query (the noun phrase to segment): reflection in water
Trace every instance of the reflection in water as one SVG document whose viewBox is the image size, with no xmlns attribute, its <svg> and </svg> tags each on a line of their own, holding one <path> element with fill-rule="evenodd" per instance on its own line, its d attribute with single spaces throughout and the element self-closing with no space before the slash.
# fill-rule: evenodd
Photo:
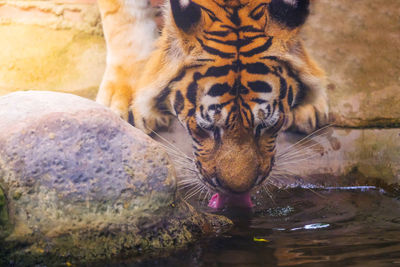
<svg viewBox="0 0 400 267">
<path fill-rule="evenodd" d="M 274 204 L 270 199 L 256 195 L 254 201 L 258 205 L 251 211 L 238 209 L 219 212 L 233 219 L 235 226 L 229 233 L 202 241 L 193 245 L 186 250 L 164 259 L 154 259 L 149 261 L 133 264 L 128 266 L 262 266 L 347 266 L 351 265 L 364 266 L 382 266 L 400 264 L 400 201 L 383 194 L 380 190 L 373 188 L 328 188 L 324 190 L 313 188 L 313 192 L 306 189 L 292 189 L 275 194 Z M 210 211 L 202 204 L 201 208 Z"/>
</svg>

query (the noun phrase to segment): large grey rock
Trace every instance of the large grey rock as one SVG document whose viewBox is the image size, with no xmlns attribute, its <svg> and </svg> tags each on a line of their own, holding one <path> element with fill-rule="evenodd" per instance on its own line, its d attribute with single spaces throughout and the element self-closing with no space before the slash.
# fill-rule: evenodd
<svg viewBox="0 0 400 267">
<path fill-rule="evenodd" d="M 365 0 L 361 1 L 335 0 L 319 0 L 313 2 L 311 15 L 302 33 L 309 51 L 326 71 L 331 82 L 329 86 L 329 99 L 332 114 L 335 124 L 345 127 L 399 127 L 400 123 L 400 78 L 399 74 L 400 66 L 400 24 L 399 20 L 400 6 L 400 0 Z"/>
<path fill-rule="evenodd" d="M 3 234 L 3 248 L 7 247 L 12 257 L 31 255 L 38 263 L 44 258 L 47 262 L 58 259 L 85 262 L 109 258 L 123 254 L 134 255 L 142 251 L 150 251 L 161 248 L 170 249 L 181 246 L 194 240 L 199 234 L 213 231 L 212 225 L 229 224 L 229 221 L 215 216 L 199 214 L 175 197 L 176 189 L 175 171 L 165 151 L 149 137 L 120 119 L 109 110 L 91 101 L 73 95 L 47 92 L 16 92 L 0 98 L 0 185 L 6 197 L 8 207 L 9 231 Z M 23 243 L 27 245 L 23 250 L 14 250 L 15 245 Z"/>
</svg>

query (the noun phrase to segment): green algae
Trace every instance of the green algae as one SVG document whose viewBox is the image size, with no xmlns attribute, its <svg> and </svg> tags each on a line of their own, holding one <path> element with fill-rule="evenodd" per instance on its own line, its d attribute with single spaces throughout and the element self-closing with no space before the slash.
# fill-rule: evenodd
<svg viewBox="0 0 400 267">
<path fill-rule="evenodd" d="M 11 227 L 9 220 L 7 206 L 6 198 L 1 187 L 0 188 L 0 266 L 5 266 L 7 265 L 5 259 L 10 249 L 4 242 L 4 238 L 9 235 Z"/>
<path fill-rule="evenodd" d="M 141 228 L 138 224 L 109 224 L 101 231 L 95 228 L 78 229 L 72 230 L 63 234 L 44 238 L 35 238 L 34 235 L 41 235 L 41 233 L 34 233 L 32 237 L 34 242 L 28 241 L 24 242 L 7 240 L 1 244 L 2 248 L 0 252 L 0 266 L 5 266 L 11 262 L 18 266 L 31 266 L 44 265 L 48 266 L 83 265 L 87 264 L 92 265 L 116 262 L 128 258 L 144 258 L 165 256 L 184 248 L 202 237 L 219 232 L 225 232 L 231 228 L 232 222 L 225 217 L 203 213 L 193 213 L 194 209 L 186 203 L 182 202 L 170 206 L 163 219 L 153 225 L 147 225 L 145 229 Z"/>
<path fill-rule="evenodd" d="M 0 186 L 0 240 L 5 237 L 9 233 L 10 225 L 8 214 L 7 203 L 6 198 Z"/>
</svg>

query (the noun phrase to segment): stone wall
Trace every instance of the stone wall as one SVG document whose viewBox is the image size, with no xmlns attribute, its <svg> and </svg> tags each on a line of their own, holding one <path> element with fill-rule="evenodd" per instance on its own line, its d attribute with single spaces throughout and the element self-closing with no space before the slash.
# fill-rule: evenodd
<svg viewBox="0 0 400 267">
<path fill-rule="evenodd" d="M 400 22 L 399 18 L 400 10 L 400 0 L 367 0 L 359 1 L 337 0 L 320 0 L 314 2 L 312 14 L 303 32 L 303 36 L 312 54 L 327 72 L 330 79 L 329 93 L 331 109 L 335 119 L 336 124 L 345 127 L 400 127 Z"/>
<path fill-rule="evenodd" d="M 105 68 L 105 44 L 102 34 L 101 22 L 96 2 L 91 0 L 67 0 L 63 1 L 0 1 L 0 96 L 16 90 L 50 90 L 73 93 L 85 97 L 94 98 Z"/>
</svg>

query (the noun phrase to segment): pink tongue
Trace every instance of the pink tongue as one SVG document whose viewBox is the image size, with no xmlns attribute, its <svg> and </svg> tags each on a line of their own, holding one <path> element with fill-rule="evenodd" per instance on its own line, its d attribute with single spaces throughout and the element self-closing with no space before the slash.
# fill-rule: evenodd
<svg viewBox="0 0 400 267">
<path fill-rule="evenodd" d="M 224 207 L 226 203 L 227 204 L 231 206 L 242 207 L 250 208 L 254 206 L 251 200 L 251 198 L 250 193 L 246 193 L 241 195 L 230 195 L 228 196 L 217 193 L 211 197 L 208 206 L 215 209 L 220 209 Z"/>
</svg>

